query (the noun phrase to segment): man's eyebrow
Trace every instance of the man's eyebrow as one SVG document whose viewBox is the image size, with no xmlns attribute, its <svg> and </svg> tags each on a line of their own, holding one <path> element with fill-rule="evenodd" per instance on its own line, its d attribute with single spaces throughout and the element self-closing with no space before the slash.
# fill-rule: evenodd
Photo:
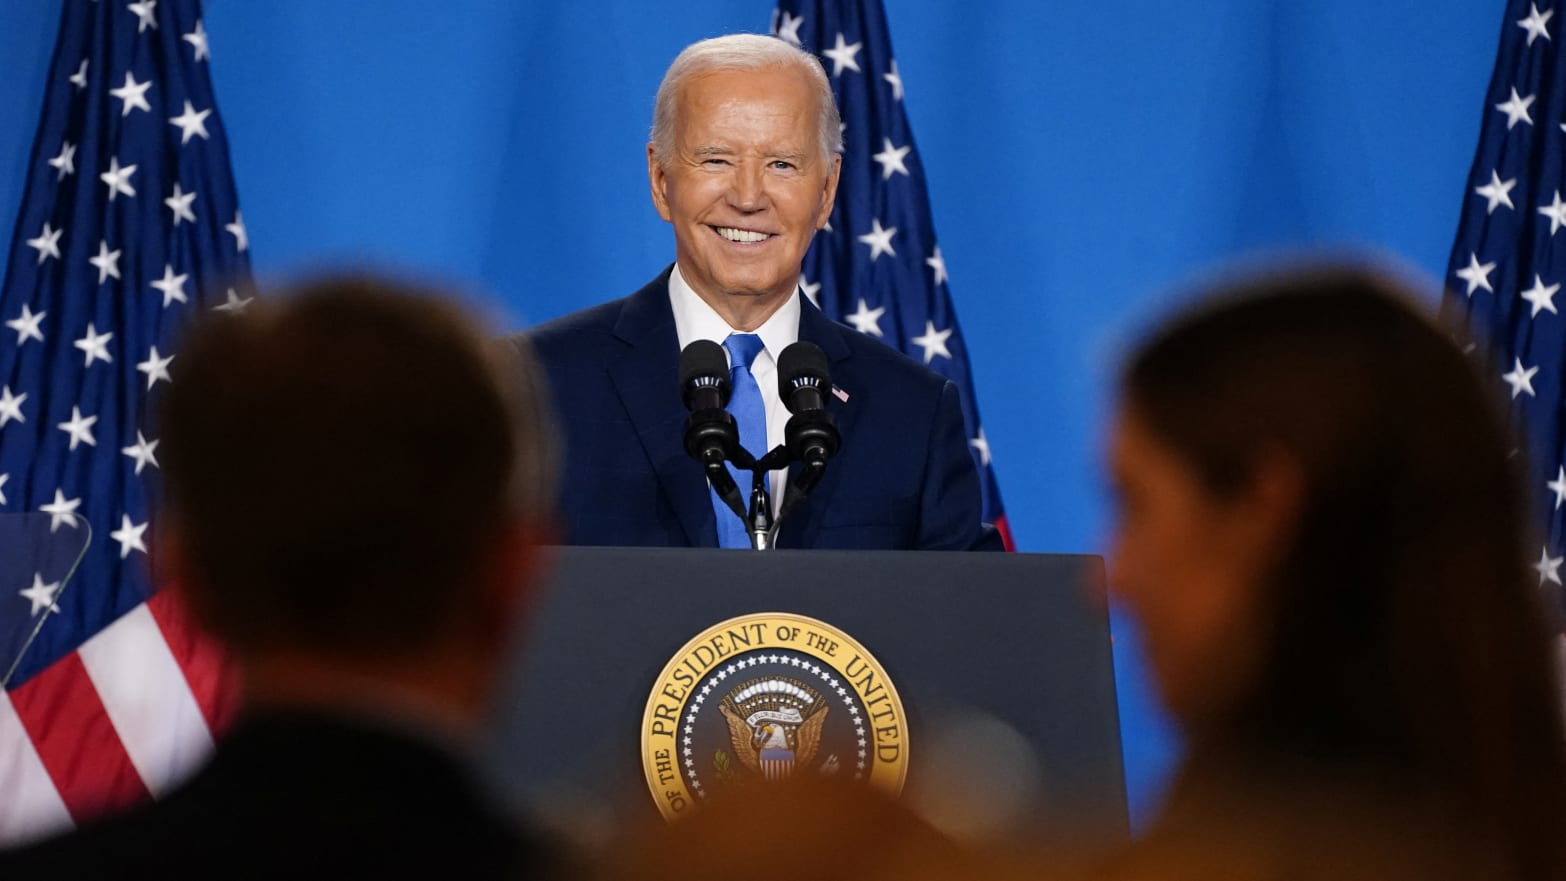
<svg viewBox="0 0 1566 881">
<path fill-rule="evenodd" d="M 693 155 L 700 157 L 704 156 L 725 155 L 730 155 L 734 152 L 733 149 L 725 146 L 711 145 L 698 147 L 693 150 Z"/>
</svg>

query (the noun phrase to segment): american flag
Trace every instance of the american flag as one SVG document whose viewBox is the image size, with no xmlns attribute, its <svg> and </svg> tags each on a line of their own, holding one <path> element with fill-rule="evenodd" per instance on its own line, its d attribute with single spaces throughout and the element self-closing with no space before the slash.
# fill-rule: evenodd
<svg viewBox="0 0 1566 881">
<path fill-rule="evenodd" d="M 829 75 L 844 125 L 845 149 L 836 203 L 827 229 L 817 236 L 804 261 L 802 288 L 827 315 L 891 345 L 952 380 L 959 387 L 970 448 L 980 471 L 984 519 L 996 525 L 1010 551 L 1013 547 L 976 402 L 967 351 L 949 292 L 946 266 L 935 235 L 924 173 L 903 105 L 904 91 L 880 0 L 784 0 L 773 13 L 772 34 L 817 54 Z"/>
<path fill-rule="evenodd" d="M 1537 493 L 1545 527 L 1536 567 L 1541 588 L 1550 586 L 1560 608 L 1566 520 L 1566 449 L 1563 445 L 1562 381 L 1566 371 L 1566 321 L 1555 298 L 1566 281 L 1566 237 L 1556 237 L 1566 223 L 1566 68 L 1560 48 L 1560 20 L 1553 5 L 1511 0 L 1504 19 L 1498 59 L 1488 92 L 1480 141 L 1451 258 L 1444 311 L 1464 318 L 1474 341 L 1483 346 L 1497 386 L 1510 396 L 1513 422 L 1527 439 L 1530 489 Z"/>
<path fill-rule="evenodd" d="M 209 49 L 198 0 L 66 1 L 0 300 L 0 529 L 0 583 L 0 718 L 0 843 L 20 841 L 163 792 L 206 756 L 228 707 L 220 659 L 197 637 L 169 591 L 155 592 L 148 558 L 159 450 L 149 410 L 178 371 L 174 348 L 180 326 L 195 309 L 243 307 L 232 287 L 249 279 L 247 242 L 208 71 Z M 85 553 L 73 575 L 68 566 L 85 542 Z"/>
</svg>

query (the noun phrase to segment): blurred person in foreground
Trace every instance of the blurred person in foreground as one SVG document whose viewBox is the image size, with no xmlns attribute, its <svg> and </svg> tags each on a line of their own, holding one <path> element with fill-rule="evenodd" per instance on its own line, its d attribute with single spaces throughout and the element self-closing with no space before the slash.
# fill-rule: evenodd
<svg viewBox="0 0 1566 881">
<path fill-rule="evenodd" d="M 538 577 L 540 546 L 550 535 L 552 447 L 535 377 L 519 352 L 488 343 L 463 313 L 428 293 L 377 280 L 323 281 L 196 327 L 180 347 L 175 378 L 160 415 L 165 498 L 159 525 L 160 553 L 198 621 L 226 649 L 238 673 L 241 708 L 207 767 L 154 804 L 0 858 L 0 878 L 22 878 L 488 878 L 528 876 L 539 850 L 484 794 L 467 765 L 508 638 Z"/>
<path fill-rule="evenodd" d="M 1111 456 L 1120 512 L 1110 582 L 1140 622 L 1160 698 L 1184 731 L 1188 753 L 1161 816 L 1141 842 L 1103 868 L 1105 878 L 1475 878 L 1540 880 L 1566 878 L 1566 787 L 1561 716 L 1538 578 L 1527 562 L 1529 526 L 1498 402 L 1446 334 L 1421 315 L 1400 285 L 1370 272 L 1321 269 L 1240 284 L 1164 327 L 1132 358 L 1125 373 Z"/>
</svg>

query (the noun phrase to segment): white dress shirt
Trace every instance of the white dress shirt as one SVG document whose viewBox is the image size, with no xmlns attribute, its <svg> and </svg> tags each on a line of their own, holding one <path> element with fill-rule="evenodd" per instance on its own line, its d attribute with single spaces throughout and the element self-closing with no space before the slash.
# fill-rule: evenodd
<svg viewBox="0 0 1566 881">
<path fill-rule="evenodd" d="M 784 427 L 790 415 L 780 395 L 777 380 L 777 360 L 782 350 L 798 340 L 801 306 L 796 291 L 762 326 L 751 332 L 759 336 L 764 346 L 749 369 L 759 385 L 764 404 L 767 432 L 766 449 L 758 449 L 754 438 L 741 438 L 745 448 L 758 458 L 784 442 Z M 688 285 L 676 264 L 669 279 L 670 298 L 680 350 L 702 338 L 721 345 L 730 334 L 746 332 L 734 329 Z M 787 470 L 781 469 L 770 473 L 770 489 L 774 516 L 781 504 Z M 741 491 L 748 504 L 750 487 L 747 482 L 742 482 Z"/>
</svg>

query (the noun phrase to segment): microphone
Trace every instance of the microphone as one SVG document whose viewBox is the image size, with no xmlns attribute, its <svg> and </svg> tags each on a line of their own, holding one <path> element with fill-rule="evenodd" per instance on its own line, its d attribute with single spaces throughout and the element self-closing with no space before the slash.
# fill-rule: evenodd
<svg viewBox="0 0 1566 881">
<path fill-rule="evenodd" d="M 679 368 L 679 378 L 682 400 L 689 410 L 708 409 L 721 409 L 725 407 L 730 393 L 727 358 L 721 346 L 709 340 L 696 340 L 684 348 L 680 355 Z"/>
<path fill-rule="evenodd" d="M 679 383 L 682 400 L 690 412 L 685 435 L 685 448 L 688 454 L 704 464 L 720 463 L 738 449 L 738 430 L 732 415 L 725 409 L 730 393 L 727 358 L 721 346 L 709 340 L 696 340 L 681 352 L 679 366 Z"/>
<path fill-rule="evenodd" d="M 743 498 L 724 462 L 731 458 L 740 467 L 749 467 L 755 462 L 740 445 L 737 425 L 733 417 L 725 408 L 731 394 L 727 357 L 721 346 L 709 340 L 696 340 L 682 350 L 679 365 L 679 383 L 682 400 L 689 412 L 684 439 L 686 452 L 700 463 L 713 488 L 724 502 L 742 521 L 746 520 Z"/>
<path fill-rule="evenodd" d="M 819 347 L 806 341 L 799 341 L 785 348 L 778 358 L 778 376 L 780 397 L 793 415 L 785 426 L 785 443 L 793 458 L 808 465 L 821 466 L 839 450 L 840 438 L 833 416 L 826 410 L 826 394 L 831 387 L 827 357 Z"/>
</svg>

